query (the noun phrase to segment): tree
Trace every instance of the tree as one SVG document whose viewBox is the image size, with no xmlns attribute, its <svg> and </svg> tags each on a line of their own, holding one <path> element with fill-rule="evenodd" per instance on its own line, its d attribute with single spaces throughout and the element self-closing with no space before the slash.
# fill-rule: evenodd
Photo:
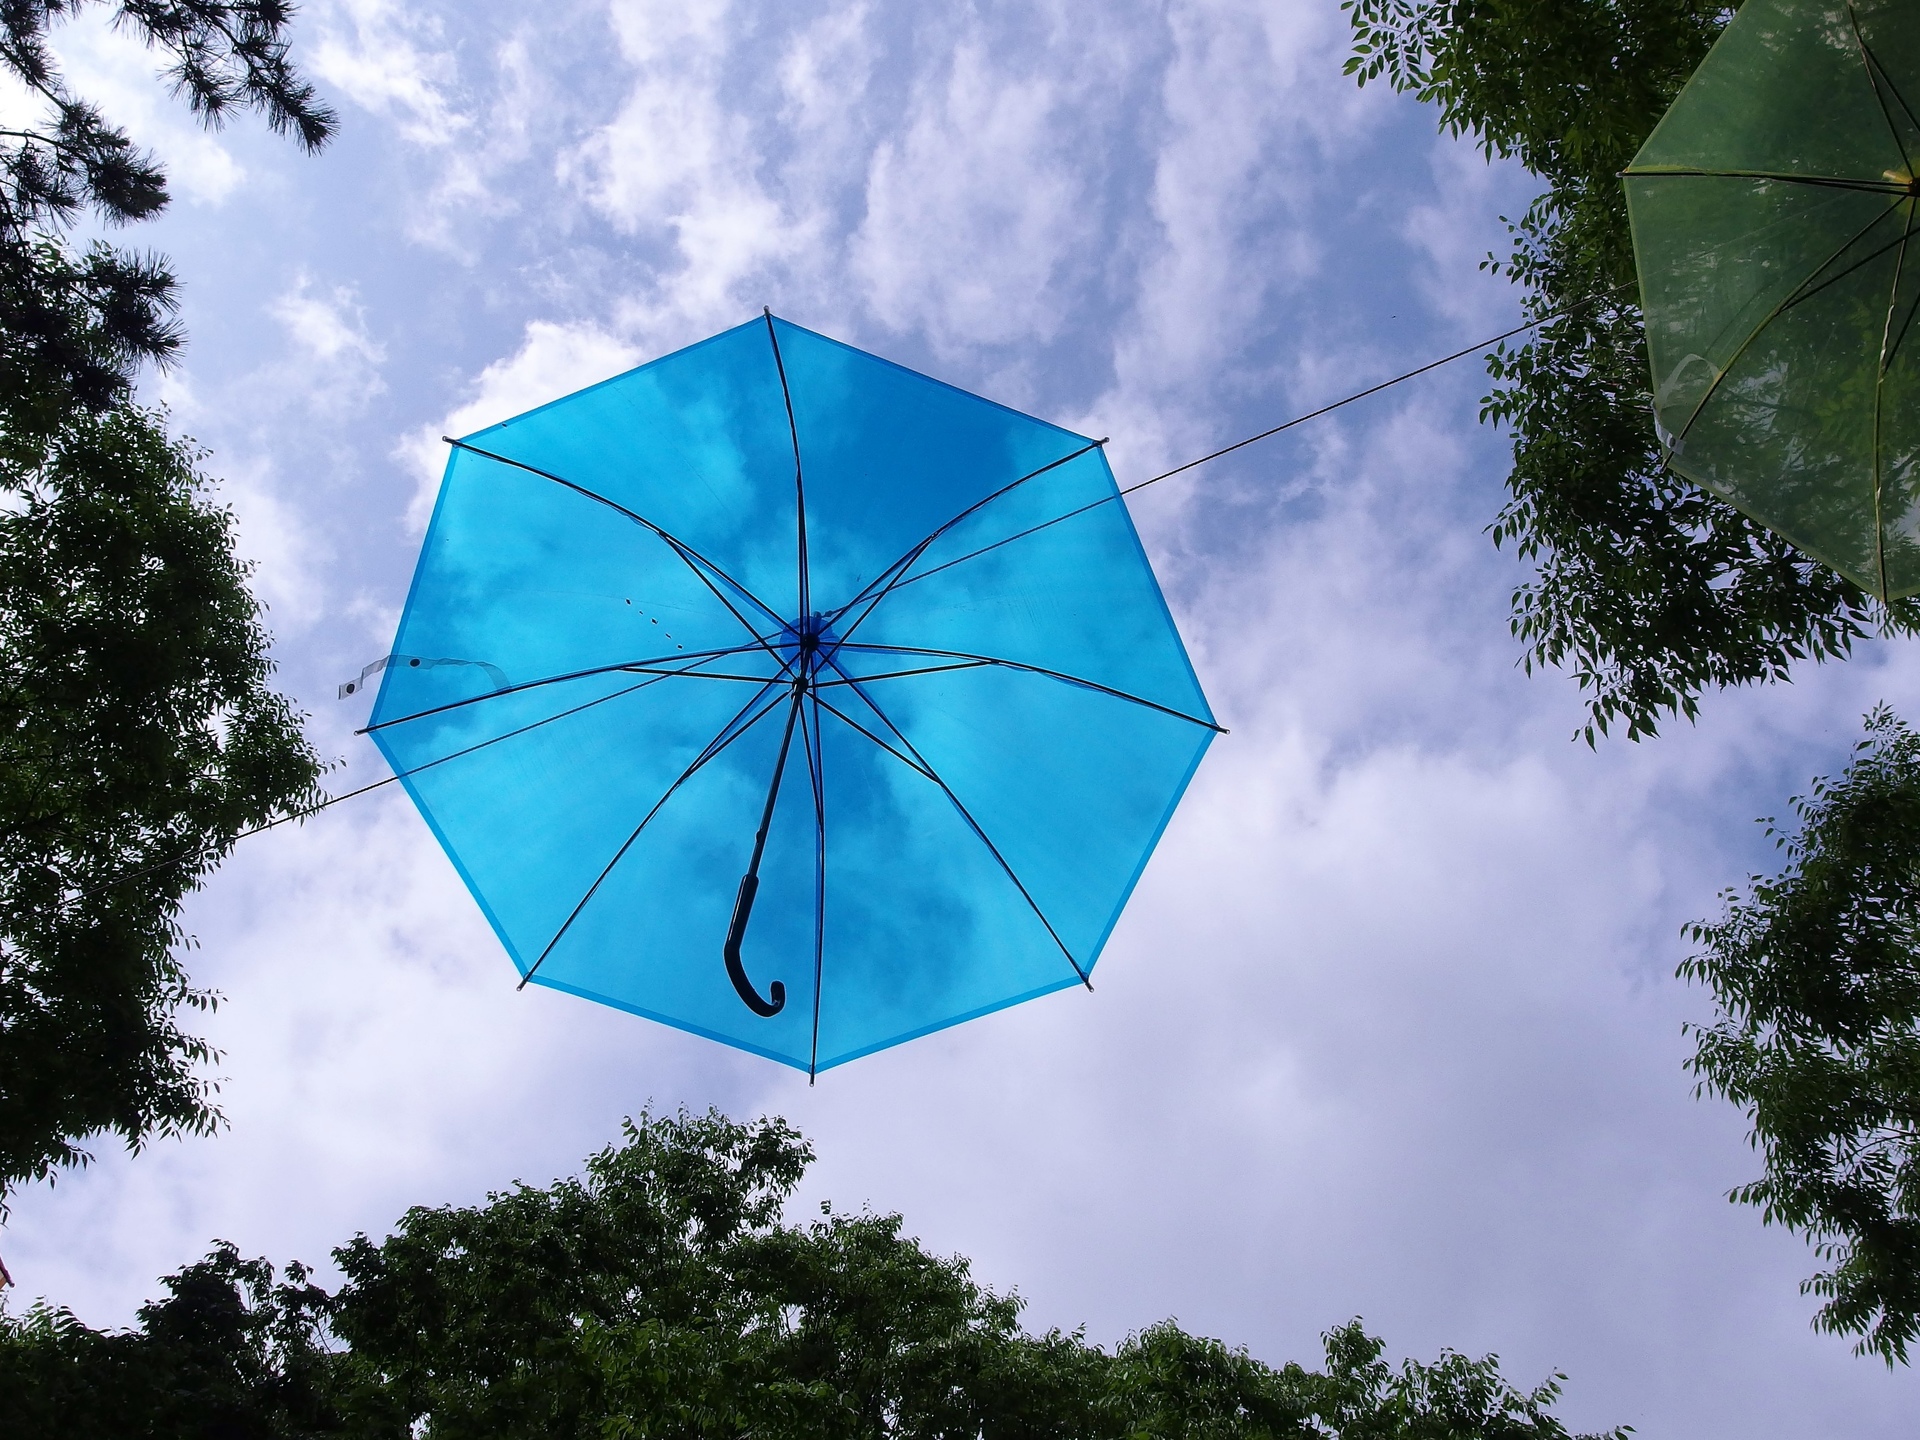
<svg viewBox="0 0 1920 1440">
<path fill-rule="evenodd" d="M 181 900 L 246 829 L 312 804 L 319 765 L 288 704 L 269 687 L 268 639 L 233 548 L 232 517 L 213 502 L 196 453 L 130 397 L 138 367 L 178 352 L 175 281 L 164 261 L 95 242 L 77 250 L 67 236 L 82 216 L 117 225 L 155 215 L 168 200 L 160 167 L 65 86 L 46 46 L 48 26 L 79 11 L 83 0 L 20 0 L 0 5 L 0 65 L 44 105 L 42 123 L 0 131 L 0 1214 L 8 1189 L 86 1160 L 85 1137 L 111 1131 L 136 1147 L 153 1136 L 210 1130 L 219 1120 L 202 1068 L 213 1051 L 178 1027 L 179 1011 L 212 1005 L 179 966 Z M 279 0 L 120 0 L 114 19 L 164 55 L 171 85 L 208 124 L 250 108 L 312 150 L 327 140 L 334 119 L 286 61 L 287 6 Z"/>
<path fill-rule="evenodd" d="M 166 435 L 157 417 L 125 403 L 98 414 L 72 408 L 51 437 L 0 432 L 0 487 L 13 501 L 0 519 L 0 895 L 0 1187 L 83 1161 L 77 1138 L 106 1129 L 137 1145 L 148 1135 L 204 1131 L 214 1122 L 208 1085 L 195 1072 L 212 1052 L 176 1026 L 178 1009 L 208 1009 L 214 998 L 191 987 L 178 961 L 180 900 L 240 833 L 314 796 L 315 762 L 290 705 L 270 688 L 266 637 L 233 547 L 231 514 L 209 502 L 191 450 Z"/>
<path fill-rule="evenodd" d="M 1548 186 L 1512 228 L 1512 251 L 1486 263 L 1523 287 L 1525 315 L 1540 323 L 1531 340 L 1502 347 L 1487 358 L 1495 384 L 1481 417 L 1509 428 L 1515 441 L 1508 500 L 1490 528 L 1496 544 L 1510 544 L 1536 571 L 1512 596 L 1512 631 L 1525 647 L 1525 665 L 1569 667 L 1589 699 L 1588 742 L 1622 722 L 1630 739 L 1653 734 L 1662 716 L 1695 716 L 1704 689 L 1785 679 L 1796 662 L 1844 657 L 1871 630 L 1905 634 L 1920 626 L 1920 603 L 1901 599 L 1889 609 L 1737 510 L 1664 468 L 1652 424 L 1647 362 L 1624 194 L 1618 177 L 1737 7 L 1722 0 L 1344 0 L 1356 42 L 1346 68 L 1363 84 L 1376 78 L 1437 105 L 1442 129 L 1475 137 L 1490 156 L 1516 158 Z"/>
<path fill-rule="evenodd" d="M 334 1253 L 347 1281 L 336 1297 L 320 1295 L 297 1269 L 278 1287 L 263 1262 L 239 1262 L 229 1247 L 168 1282 L 176 1299 L 146 1309 L 136 1332 L 106 1337 L 43 1307 L 0 1325 L 0 1384 L 30 1398 L 19 1439 L 86 1437 L 110 1378 L 136 1374 L 135 1396 L 181 1397 L 247 1420 L 230 1434 L 294 1436 L 668 1440 L 950 1437 L 954 1440 L 1055 1440 L 1566 1440 L 1552 1413 L 1558 1379 L 1525 1394 L 1506 1383 L 1493 1357 L 1388 1366 L 1357 1320 L 1327 1334 L 1325 1370 L 1273 1366 L 1164 1322 L 1105 1352 L 1076 1333 L 1027 1334 L 1018 1324 L 1020 1302 L 974 1283 L 963 1259 L 934 1256 L 903 1234 L 901 1217 L 823 1211 L 805 1225 L 781 1219 L 812 1153 L 785 1123 L 682 1115 L 629 1124 L 624 1141 L 589 1159 L 584 1177 L 494 1195 L 482 1206 L 412 1209 L 382 1242 L 361 1235 Z M 125 1433 L 179 1433 L 125 1408 L 114 1412 Z M 178 1338 L 231 1335 L 224 1348 Z"/>
<path fill-rule="evenodd" d="M 1751 876 L 1747 895 L 1728 890 L 1721 921 L 1691 925 L 1687 933 L 1702 949 L 1681 966 L 1681 975 L 1711 987 L 1719 1014 L 1713 1024 L 1692 1028 L 1697 1044 L 1690 1065 L 1703 1089 L 1745 1108 L 1765 1174 L 1731 1193 L 1735 1201 L 1761 1207 L 1764 1219 L 1802 1232 L 1833 1267 L 1805 1281 L 1802 1291 L 1826 1297 L 1815 1323 L 1829 1332 L 1861 1336 L 1858 1351 L 1905 1363 L 1920 1329 L 1920 737 L 1883 705 L 1867 717 L 1866 736 L 1839 780 L 1816 779 L 1807 796 L 1792 800 L 1796 828 L 1770 829 L 1787 862 L 1775 877 Z"/>
<path fill-rule="evenodd" d="M 67 1312 L 38 1305 L 17 1320 L 0 1314 L 0 1393 L 6 1396 L 9 1435 L 70 1440 L 246 1440 L 338 1434 L 340 1420 L 328 1394 L 333 1358 L 324 1346 L 329 1297 L 295 1264 L 281 1281 L 265 1261 L 242 1259 L 232 1245 L 220 1244 L 204 1259 L 165 1279 L 168 1296 L 140 1308 L 138 1329 L 128 1333 L 94 1332 Z"/>
<path fill-rule="evenodd" d="M 0 398 L 15 426 L 30 412 L 45 417 L 71 402 L 98 409 L 123 398 L 139 363 L 172 359 L 184 340 L 174 320 L 176 281 L 163 261 L 94 243 L 76 256 L 62 239 L 87 212 L 111 226 L 153 217 L 168 204 L 165 176 L 155 160 L 66 87 L 46 43 L 50 24 L 78 13 L 90 0 L 11 0 L 0 7 L 0 66 L 45 106 L 43 124 L 0 130 L 0 335 L 6 340 L 0 366 Z M 337 119 L 289 64 L 286 34 L 293 8 L 283 0 L 116 0 L 114 19 L 165 57 L 163 77 L 205 123 L 218 126 L 238 109 L 259 111 L 277 133 L 292 134 L 309 152 L 322 147 Z"/>
</svg>

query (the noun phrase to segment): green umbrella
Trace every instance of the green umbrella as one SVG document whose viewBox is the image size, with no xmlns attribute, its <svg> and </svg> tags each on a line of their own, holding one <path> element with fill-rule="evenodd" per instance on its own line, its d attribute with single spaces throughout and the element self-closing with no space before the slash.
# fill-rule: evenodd
<svg viewBox="0 0 1920 1440">
<path fill-rule="evenodd" d="M 1920 592 L 1920 415 L 1913 320 L 1920 293 L 1920 246 L 1913 246 L 1920 184 L 1920 2 L 1907 0 L 1747 0 L 1625 173 L 1651 364 L 1657 429 L 1671 466 L 1883 599 Z"/>
</svg>

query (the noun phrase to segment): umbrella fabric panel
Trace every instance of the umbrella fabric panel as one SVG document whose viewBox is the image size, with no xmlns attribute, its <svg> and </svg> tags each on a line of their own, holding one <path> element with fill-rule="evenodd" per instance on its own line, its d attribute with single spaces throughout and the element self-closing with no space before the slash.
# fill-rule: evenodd
<svg viewBox="0 0 1920 1440">
<path fill-rule="evenodd" d="M 1905 0 L 1747 0 L 1633 162 L 1634 173 L 1660 168 L 1726 171 L 1737 170 L 1810 177 L 1910 179 L 1909 156 L 1920 153 L 1920 129 L 1901 104 L 1878 94 L 1861 53 L 1861 37 L 1911 102 L 1910 80 L 1920 69 L 1920 47 Z"/>
<path fill-rule="evenodd" d="M 1920 552 L 1897 528 L 1912 503 L 1899 481 L 1912 464 L 1912 420 L 1898 411 L 1898 394 L 1910 385 L 1912 351 L 1897 350 L 1887 373 L 1891 393 L 1880 385 L 1880 358 L 1892 306 L 1895 333 L 1911 318 L 1920 267 L 1902 264 L 1903 240 L 1913 220 L 1911 203 L 1836 256 L 1805 297 L 1792 302 L 1744 348 L 1679 444 L 1675 466 L 1713 487 L 1870 591 L 1898 594 L 1920 587 Z"/>
<path fill-rule="evenodd" d="M 814 609 L 843 606 L 897 559 L 970 506 L 1028 474 L 1089 446 L 1087 439 L 776 318 L 771 323 L 788 379 L 805 482 Z M 763 331 L 762 349 L 772 349 Z"/>
<path fill-rule="evenodd" d="M 465 437 L 464 443 L 550 473 L 643 516 L 698 552 L 772 607 L 774 620 L 790 617 L 796 598 L 796 513 L 793 454 L 777 367 L 762 323 L 756 320 L 526 414 Z"/>
<path fill-rule="evenodd" d="M 1876 379 L 1912 204 L 1874 193 L 1715 177 L 1648 177 L 1629 180 L 1656 393 L 1656 417 L 1675 468 L 1755 515 L 1816 557 L 1878 591 L 1874 490 Z M 1888 553 L 1889 580 L 1898 591 L 1920 581 L 1913 555 Z M 1896 307 L 1896 333 L 1911 315 L 1916 267 L 1906 266 Z M 1896 350 L 1890 375 L 1911 370 L 1911 351 Z M 1882 453 L 1899 443 L 1902 424 L 1881 431 Z M 1889 520 L 1906 507 L 1888 490 L 1884 496 Z"/>
<path fill-rule="evenodd" d="M 602 675 L 505 695 L 375 732 L 376 739 L 474 894 L 523 976 L 533 969 L 638 826 L 757 687 L 693 679 Z M 759 812 L 742 821 L 729 808 L 711 820 L 736 844 L 743 830 L 750 840 Z M 692 792 L 709 800 L 728 791 L 714 782 L 730 773 L 716 761 L 716 775 Z M 742 776 L 735 758 L 731 773 L 738 785 L 765 793 L 766 775 Z M 741 869 L 744 853 L 727 854 L 718 873 Z M 680 903 L 682 895 L 669 890 L 650 903 Z M 704 949 L 718 954 L 719 936 L 710 936 Z M 623 943 L 614 953 L 625 958 L 633 947 Z M 504 736 L 475 750 L 475 743 Z"/>
<path fill-rule="evenodd" d="M 1766 324 L 1822 281 L 1848 283 L 1844 254 L 1858 260 L 1899 237 L 1902 200 L 1885 194 L 1733 177 L 1630 176 L 1626 185 L 1644 299 L 1650 360 L 1661 381 L 1655 394 L 1656 416 L 1669 437 L 1682 435 L 1725 371 Z"/>
<path fill-rule="evenodd" d="M 1215 732 L 1205 726 L 1051 677 L 996 667 L 981 668 L 831 689 L 822 694 L 852 719 L 894 743 L 936 774 L 980 831 L 1009 872 L 1006 882 L 1024 894 L 1083 974 L 1089 974 L 1149 855 Z"/>
<path fill-rule="evenodd" d="M 1920 89 L 1920 13 L 1905 5 L 1818 0 L 1749 0 L 1628 169 L 1626 184 L 1645 314 L 1657 426 L 1671 465 L 1865 587 L 1891 597 L 1920 590 L 1914 459 L 1920 441 L 1912 406 L 1914 351 L 1909 341 L 1920 275 L 1909 245 L 1915 221 L 1914 157 L 1920 148 L 1911 100 Z"/>
<path fill-rule="evenodd" d="M 825 957 L 821 976 L 818 1068 L 824 1069 L 906 1040 L 1082 981 L 1062 950 L 941 788 L 823 710 L 820 731 L 827 801 Z"/>
<path fill-rule="evenodd" d="M 727 976 L 722 957 L 739 879 L 746 869 L 778 751 L 790 693 L 783 685 L 763 697 L 758 724 L 680 787 L 632 842 L 535 975 L 533 981 L 617 1006 L 805 1069 L 811 1059 L 814 987 L 816 823 L 802 739 L 796 735 L 772 822 L 742 956 L 745 968 L 763 996 L 777 979 L 787 991 L 781 1012 L 766 1019 L 745 1008 Z M 645 806 L 627 816 L 620 838 L 624 841 L 647 811 Z M 615 854 L 609 846 L 599 858 L 602 866 Z"/>
<path fill-rule="evenodd" d="M 396 663 L 387 670 L 373 710 L 373 723 L 508 685 L 520 685 L 595 667 L 622 664 L 679 665 L 707 653 L 752 643 L 752 636 L 697 570 L 660 538 L 618 511 L 524 470 L 457 449 L 451 457 L 395 642 L 396 653 L 423 660 L 464 661 L 467 665 Z"/>
<path fill-rule="evenodd" d="M 449 465 L 395 643 L 400 659 L 386 669 L 369 724 L 387 759 L 408 787 L 524 975 L 632 827 L 745 699 L 725 680 L 666 678 L 675 669 L 768 674 L 778 667 L 752 639 L 695 571 L 662 540 L 615 510 L 523 470 L 456 449 Z"/>
</svg>

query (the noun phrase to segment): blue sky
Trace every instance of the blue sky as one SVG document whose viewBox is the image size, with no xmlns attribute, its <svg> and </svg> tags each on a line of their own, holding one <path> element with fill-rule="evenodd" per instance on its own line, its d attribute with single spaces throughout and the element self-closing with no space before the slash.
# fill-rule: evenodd
<svg viewBox="0 0 1920 1440">
<path fill-rule="evenodd" d="M 188 910 L 193 975 L 218 989 L 227 1133 L 101 1162 L 15 1200 L 4 1252 L 22 1287 L 114 1324 L 216 1236 L 284 1262 L 390 1225 L 402 1209 L 568 1172 L 642 1105 L 785 1113 L 821 1152 L 804 1200 L 903 1211 L 910 1231 L 1028 1298 L 1032 1324 L 1080 1325 L 1104 1342 L 1165 1316 L 1274 1360 L 1315 1357 L 1318 1332 L 1360 1314 L 1396 1355 L 1495 1350 L 1523 1384 L 1565 1371 L 1570 1421 L 1673 1437 L 1906 1434 L 1920 1388 L 1809 1328 L 1806 1247 L 1723 1197 L 1757 1170 L 1736 1112 L 1692 1097 L 1681 1027 L 1708 1005 L 1673 979 L 1683 921 L 1714 914 L 1719 888 L 1772 861 L 1757 825 L 1812 774 L 1837 769 L 1876 699 L 1920 713 L 1911 648 L 1877 646 L 1783 686 L 1710 698 L 1699 723 L 1642 745 L 1572 743 L 1583 712 L 1570 679 L 1520 673 L 1505 606 L 1523 571 L 1482 534 L 1500 501 L 1504 445 L 1474 421 L 1485 378 L 1468 361 L 1140 495 L 1133 510 L 1215 709 L 1233 733 L 1214 746 L 1102 960 L 1097 994 L 1066 992 L 846 1067 L 821 1082 L 557 993 L 525 991 L 422 824 L 393 789 L 245 844 Z M 338 143 L 309 160 L 246 120 L 209 136 L 165 100 L 146 57 L 90 19 L 59 36 L 72 79 L 170 164 L 175 207 L 126 239 L 168 251 L 184 281 L 191 349 L 146 391 L 212 451 L 276 635 L 282 678 L 344 789 L 383 773 L 336 686 L 387 650 L 443 456 L 439 442 L 742 321 L 761 307 L 1094 436 L 1125 484 L 1506 327 L 1516 303 L 1478 264 L 1531 194 L 1527 176 L 1435 135 L 1432 112 L 1341 77 L 1344 23 L 1334 0 L 947 5 L 445 5 L 327 0 L 300 17 L 300 53 L 344 118 Z"/>
</svg>

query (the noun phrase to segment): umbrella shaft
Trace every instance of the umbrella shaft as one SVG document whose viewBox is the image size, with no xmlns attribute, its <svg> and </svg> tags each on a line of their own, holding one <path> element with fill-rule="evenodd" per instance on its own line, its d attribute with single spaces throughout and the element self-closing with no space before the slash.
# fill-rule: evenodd
<svg viewBox="0 0 1920 1440">
<path fill-rule="evenodd" d="M 781 783 L 804 693 L 797 681 L 775 767 L 756 836 L 747 876 L 757 884 L 757 877 Z"/>
<path fill-rule="evenodd" d="M 803 681 L 796 681 L 793 698 L 747 872 L 741 881 L 723 953 L 729 977 L 743 1002 L 757 1014 L 770 1018 L 784 1006 L 785 986 L 776 979 L 769 988 L 771 1002 L 760 997 L 747 976 L 739 954 L 758 887 L 758 874 L 796 724 L 805 693 Z"/>
</svg>

